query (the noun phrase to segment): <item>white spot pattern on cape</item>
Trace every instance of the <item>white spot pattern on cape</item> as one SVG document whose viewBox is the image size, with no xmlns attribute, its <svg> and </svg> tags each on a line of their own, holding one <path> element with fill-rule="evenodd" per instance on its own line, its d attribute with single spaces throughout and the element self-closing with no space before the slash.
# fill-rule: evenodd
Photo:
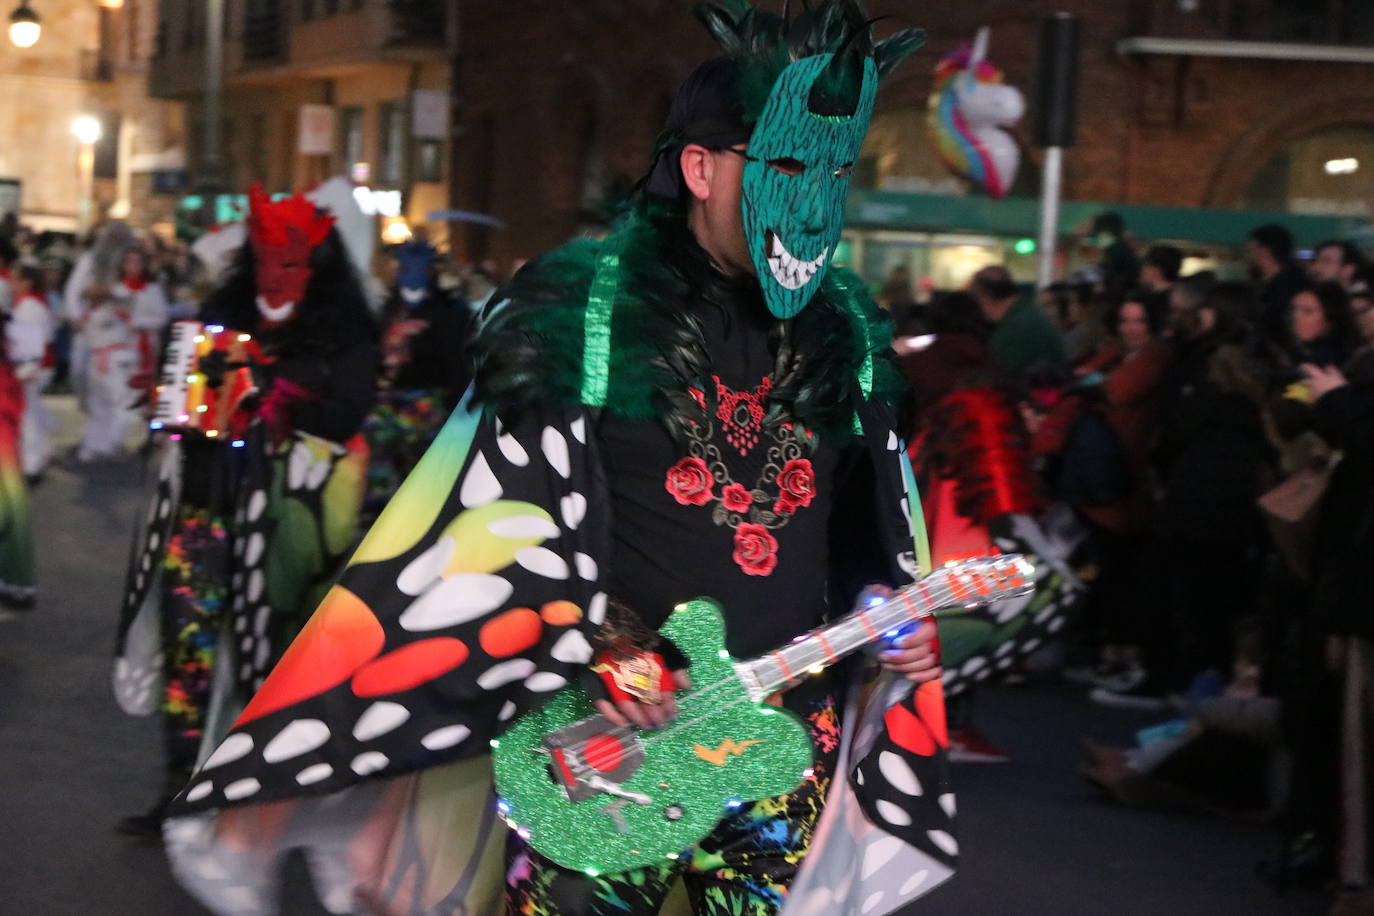
<svg viewBox="0 0 1374 916">
<path fill-rule="evenodd" d="M 536 666 L 534 662 L 528 659 L 515 659 L 494 665 L 477 678 L 477 685 L 484 690 L 490 690 L 517 680 L 522 680 L 534 673 Z"/>
<path fill-rule="evenodd" d="M 430 751 L 436 751 L 455 746 L 468 738 L 472 731 L 466 726 L 462 725 L 452 725 L 432 731 L 421 739 L 421 744 Z"/>
<path fill-rule="evenodd" d="M 571 472 L 569 451 L 566 440 L 562 434 L 552 427 L 546 427 L 541 436 L 541 447 L 550 466 L 564 479 L 569 479 Z"/>
<path fill-rule="evenodd" d="M 240 759 L 251 751 L 254 745 L 252 737 L 244 733 L 239 733 L 230 736 L 218 747 L 206 761 L 202 768 L 206 770 Z"/>
<path fill-rule="evenodd" d="M 409 719 L 410 713 L 406 707 L 397 703 L 386 701 L 378 701 L 369 706 L 358 719 L 352 731 L 354 739 L 360 741 L 370 741 L 397 728 Z"/>
<path fill-rule="evenodd" d="M 531 572 L 548 578 L 561 580 L 569 578 L 570 572 L 567 563 L 562 557 L 547 548 L 530 546 L 522 548 L 516 551 L 515 556 L 516 562 L 523 568 Z"/>
<path fill-rule="evenodd" d="M 329 739 L 331 732 L 325 723 L 317 719 L 304 719 L 291 722 L 276 735 L 263 749 L 263 758 L 268 763 L 278 763 L 311 751 L 321 746 Z"/>
<path fill-rule="evenodd" d="M 487 504 L 501 497 L 503 490 L 498 480 L 492 471 L 484 455 L 479 451 L 472 460 L 460 489 L 459 497 L 464 506 L 471 508 Z"/>
<path fill-rule="evenodd" d="M 882 751 L 879 756 L 879 769 L 885 779 L 897 790 L 909 796 L 919 796 L 923 794 L 923 789 L 917 776 L 908 763 L 895 753 L 888 751 Z"/>
<path fill-rule="evenodd" d="M 449 576 L 427 591 L 407 608 L 399 618 L 400 625 L 410 632 L 422 632 L 451 626 L 484 616 L 504 603 L 514 591 L 511 583 L 499 576 L 473 573 Z"/>
</svg>

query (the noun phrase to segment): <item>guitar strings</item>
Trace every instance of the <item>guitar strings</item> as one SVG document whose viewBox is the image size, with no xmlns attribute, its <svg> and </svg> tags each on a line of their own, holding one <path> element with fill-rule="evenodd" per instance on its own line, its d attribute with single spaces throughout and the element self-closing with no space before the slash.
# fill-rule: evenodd
<svg viewBox="0 0 1374 916">
<path fill-rule="evenodd" d="M 921 596 L 930 606 L 924 609 L 927 613 L 940 607 L 951 606 L 947 603 L 955 597 L 953 581 L 955 573 L 947 570 L 941 570 L 945 575 L 941 576 L 939 584 L 932 587 L 929 580 L 935 576 L 927 577 L 903 589 L 894 597 L 873 608 L 852 614 L 837 622 L 836 626 L 859 619 L 863 614 L 878 613 L 909 602 L 913 593 L 924 586 L 925 594 Z M 747 692 L 743 696 L 709 710 L 690 720 L 674 723 L 673 727 L 641 741 L 641 748 L 646 751 L 659 740 L 720 714 L 733 707 L 751 700 Z M 722 687 L 738 681 L 737 675 L 733 674 L 715 683 L 699 689 L 684 697 L 679 709 L 688 711 L 689 700 L 694 707 Z M 594 756 L 583 755 L 583 764 L 599 769 L 599 764 L 609 765 L 619 757 L 620 752 L 608 750 Z M 632 736 L 638 729 L 628 726 L 620 726 L 602 735 L 617 738 Z M 923 614 L 912 616 L 908 614 L 903 616 L 907 620 L 919 619 Z M 979 595 L 979 597 L 995 600 L 992 595 Z M 818 660 L 826 660 L 823 649 Z"/>
<path fill-rule="evenodd" d="M 928 577 L 904 589 L 897 595 L 875 608 L 849 615 L 845 620 L 837 622 L 837 626 L 858 619 L 862 614 L 878 612 L 906 602 L 910 597 L 910 593 L 925 585 L 925 598 L 932 608 L 949 606 L 946 602 L 955 598 L 952 573 L 941 577 L 941 582 L 934 589 L 930 586 Z M 750 699 L 747 693 L 742 697 L 708 711 L 694 719 L 678 723 L 668 730 L 642 740 L 641 747 L 645 751 L 661 738 L 669 737 L 682 729 L 706 720 Z M 617 757 L 617 752 L 608 751 L 596 759 L 584 756 L 584 763 L 598 769 L 597 763 L 609 764 Z M 703 697 L 722 685 L 738 679 L 732 675 L 689 696 L 696 698 Z M 633 734 L 636 729 L 623 727 L 615 732 L 603 733 L 617 737 Z M 906 614 L 906 619 L 916 619 L 924 615 L 911 616 Z M 987 598 L 992 599 L 992 595 L 979 595 Z M 822 651 L 821 660 L 825 657 Z"/>
</svg>

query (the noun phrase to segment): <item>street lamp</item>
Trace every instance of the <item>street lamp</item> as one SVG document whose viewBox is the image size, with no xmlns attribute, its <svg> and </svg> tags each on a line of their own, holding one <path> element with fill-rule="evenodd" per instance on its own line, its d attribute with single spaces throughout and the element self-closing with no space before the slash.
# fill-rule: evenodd
<svg viewBox="0 0 1374 916">
<path fill-rule="evenodd" d="M 101 122 L 91 115 L 81 115 L 74 119 L 71 125 L 71 131 L 81 145 L 81 149 L 78 159 L 79 194 L 78 229 L 83 236 L 90 229 L 92 220 L 93 198 L 94 145 L 100 140 L 102 132 Z"/>
<path fill-rule="evenodd" d="M 93 116 L 83 115 L 74 119 L 70 128 L 73 135 L 85 146 L 92 146 L 100 140 L 102 133 L 102 128 L 99 120 Z"/>
<path fill-rule="evenodd" d="M 10 16 L 9 35 L 11 42 L 16 46 L 22 48 L 32 47 L 39 39 L 41 32 L 41 25 L 39 17 L 28 5 L 27 0 L 23 0 L 20 5 Z"/>
</svg>

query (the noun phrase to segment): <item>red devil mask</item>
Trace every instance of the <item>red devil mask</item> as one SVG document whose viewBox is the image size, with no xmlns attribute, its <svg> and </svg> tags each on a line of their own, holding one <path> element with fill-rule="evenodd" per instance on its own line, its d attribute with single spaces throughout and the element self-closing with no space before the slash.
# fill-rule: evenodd
<svg viewBox="0 0 1374 916">
<path fill-rule="evenodd" d="M 328 235 L 334 223 L 334 218 L 318 210 L 315 205 L 299 193 L 280 201 L 272 202 L 259 185 L 254 185 L 249 192 L 250 213 L 248 222 L 250 239 L 256 263 L 257 308 L 268 327 L 292 320 L 312 275 L 309 263 L 311 253 Z"/>
</svg>

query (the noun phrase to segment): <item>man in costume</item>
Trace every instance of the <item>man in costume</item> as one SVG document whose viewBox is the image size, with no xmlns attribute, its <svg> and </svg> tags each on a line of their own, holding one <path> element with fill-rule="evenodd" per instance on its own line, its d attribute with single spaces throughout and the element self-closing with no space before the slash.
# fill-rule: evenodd
<svg viewBox="0 0 1374 916">
<path fill-rule="evenodd" d="M 227 328 L 238 341 L 254 345 L 241 368 L 220 350 L 201 357 L 194 369 L 211 387 L 227 393 L 235 371 L 251 373 L 251 388 L 228 418 L 228 428 L 203 433 L 168 426 L 162 437 L 162 470 L 128 577 L 120 625 L 114 687 L 119 704 L 132 715 L 163 714 L 167 761 L 164 794 L 148 813 L 123 821 L 124 832 L 157 835 L 167 803 L 182 787 L 206 747 L 214 746 L 326 589 L 354 537 L 363 491 L 367 449 L 358 432 L 371 405 L 377 358 L 376 328 L 330 217 L 300 195 L 273 203 L 256 186 L 251 192 L 248 237 L 231 272 L 201 307 L 206 334 Z"/>
<path fill-rule="evenodd" d="M 366 519 L 374 519 L 434 440 L 471 379 L 464 353 L 469 321 L 467 307 L 441 290 L 437 281 L 435 248 L 419 237 L 394 248 L 397 269 L 394 288 L 383 317 L 382 364 L 377 404 L 364 427 L 371 454 L 368 475 L 368 495 L 364 510 Z"/>
<path fill-rule="evenodd" d="M 665 864 L 609 875 L 561 869 L 512 833 L 507 846 L 490 793 L 489 743 L 575 678 L 604 686 L 607 716 L 655 728 L 672 716 L 670 670 L 681 666 L 675 647 L 653 633 L 680 601 L 709 594 L 724 607 L 726 649 L 739 659 L 777 648 L 829 617 L 845 615 L 866 585 L 900 586 L 929 565 L 909 466 L 892 415 L 902 381 L 890 362 L 886 322 L 855 276 L 828 266 L 840 233 L 844 201 L 881 75 L 921 43 L 915 31 L 874 43 L 864 11 L 852 0 L 815 3 L 788 21 L 734 1 L 699 8 L 727 55 L 698 69 L 679 93 L 653 167 L 627 221 L 605 241 L 576 241 L 536 261 L 491 300 L 478 338 L 476 384 L 366 538 L 334 589 L 176 804 L 165 835 L 179 879 L 217 913 L 272 913 L 279 856 L 303 846 L 323 900 L 333 912 L 488 914 L 656 913 L 680 876 L 698 914 L 891 913 L 951 875 L 957 850 L 945 771 L 943 703 L 931 625 L 890 640 L 862 714 L 836 674 L 809 675 L 775 699 L 810 726 L 815 764 L 792 793 L 734 807 L 703 842 Z M 742 761 L 764 752 L 736 746 Z"/>
</svg>

